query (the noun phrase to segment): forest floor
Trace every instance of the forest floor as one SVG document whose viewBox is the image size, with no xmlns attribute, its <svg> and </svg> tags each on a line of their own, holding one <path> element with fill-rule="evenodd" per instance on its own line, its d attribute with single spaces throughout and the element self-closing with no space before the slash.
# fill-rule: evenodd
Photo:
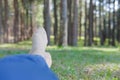
<svg viewBox="0 0 120 80">
<path fill-rule="evenodd" d="M 52 70 L 59 76 L 60 80 L 120 80 L 120 48 L 118 47 L 67 47 L 61 48 L 54 46 L 48 46 L 46 50 L 52 54 L 53 61 Z M 25 41 L 17 44 L 6 44 L 0 45 L 0 57 L 7 56 L 7 55 L 20 54 L 28 53 L 30 48 L 31 48 L 31 42 L 29 41 Z"/>
</svg>

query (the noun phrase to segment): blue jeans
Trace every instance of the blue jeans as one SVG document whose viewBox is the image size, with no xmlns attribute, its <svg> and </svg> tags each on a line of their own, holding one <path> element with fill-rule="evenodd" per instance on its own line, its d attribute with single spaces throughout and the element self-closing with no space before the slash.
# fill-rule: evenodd
<svg viewBox="0 0 120 80">
<path fill-rule="evenodd" d="M 59 80 L 58 78 L 53 72 L 47 65 L 44 59 L 40 56 L 36 55 L 22 54 L 23 55 L 19 54 L 21 55 L 8 56 L 0 59 L 0 80 Z"/>
</svg>

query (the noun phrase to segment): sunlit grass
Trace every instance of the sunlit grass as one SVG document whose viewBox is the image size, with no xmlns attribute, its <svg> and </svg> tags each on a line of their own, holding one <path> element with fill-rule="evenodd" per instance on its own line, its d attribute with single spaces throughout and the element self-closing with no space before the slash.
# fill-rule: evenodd
<svg viewBox="0 0 120 80">
<path fill-rule="evenodd" d="M 47 49 L 47 51 L 51 53 L 53 61 L 52 70 L 59 76 L 60 80 L 120 80 L 120 48 L 118 47 L 81 47 L 83 46 L 75 47 L 62 47 L 52 46 L 48 46 Z M 28 53 L 31 47 L 31 41 L 25 41 L 15 44 L 6 44 L 0 45 L 0 57 L 6 56 L 9 55 L 20 54 L 24 54 Z"/>
</svg>

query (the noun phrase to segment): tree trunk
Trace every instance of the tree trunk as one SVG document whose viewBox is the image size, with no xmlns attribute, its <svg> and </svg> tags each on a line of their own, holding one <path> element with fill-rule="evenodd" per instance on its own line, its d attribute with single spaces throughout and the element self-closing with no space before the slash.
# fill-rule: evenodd
<svg viewBox="0 0 120 80">
<path fill-rule="evenodd" d="M 21 0 L 22 8 L 20 14 L 20 16 L 21 20 L 20 18 L 21 22 L 20 20 L 21 26 L 21 40 L 25 40 L 26 35 L 24 34 L 26 33 L 25 30 L 25 10 L 24 6 L 25 6 L 24 0 Z"/>
<path fill-rule="evenodd" d="M 104 45 L 103 36 L 104 31 L 102 29 L 102 18 L 101 13 L 102 12 L 101 9 L 102 6 L 100 1 L 99 4 L 99 31 L 100 41 L 100 45 Z"/>
<path fill-rule="evenodd" d="M 117 40 L 120 44 L 120 6 L 118 10 L 117 13 Z M 120 3 L 118 4 L 120 5 Z"/>
<path fill-rule="evenodd" d="M 86 43 L 88 43 L 88 39 L 87 32 L 88 34 L 87 22 L 88 22 L 87 13 L 88 9 L 87 11 L 87 4 L 86 0 L 85 1 L 85 18 L 84 27 L 85 25 L 84 32 L 84 46 L 85 46 L 89 45 Z"/>
<path fill-rule="evenodd" d="M 3 22 L 4 26 L 4 33 L 5 31 L 4 36 L 5 34 L 4 38 L 4 42 L 6 43 L 10 40 L 8 40 L 8 33 L 9 25 L 8 24 L 9 12 L 8 0 L 4 0 L 4 8 L 5 6 L 4 10 L 5 10 L 4 23 Z"/>
<path fill-rule="evenodd" d="M 89 38 L 88 42 L 88 46 L 92 46 L 93 40 L 93 0 L 90 0 L 90 4 L 89 15 L 89 28 L 88 29 L 89 33 L 89 37 L 88 40 Z"/>
<path fill-rule="evenodd" d="M 54 43 L 57 44 L 58 40 L 58 20 L 57 7 L 57 2 L 56 1 L 58 0 L 54 0 Z"/>
<path fill-rule="evenodd" d="M 72 12 L 73 0 L 67 0 L 68 12 L 68 45 L 72 46 L 72 29 L 73 24 L 72 21 L 73 23 L 72 19 L 73 21 L 72 17 L 73 19 Z"/>
<path fill-rule="evenodd" d="M 113 3 L 114 7 L 113 8 L 113 22 L 112 35 L 112 41 L 111 42 L 112 46 L 115 46 L 115 25 L 116 27 L 115 22 L 116 24 L 115 18 L 116 20 L 115 14 L 116 16 L 115 7 L 115 0 Z"/>
<path fill-rule="evenodd" d="M 105 41 L 107 37 L 107 33 L 106 26 L 107 28 L 106 23 L 106 16 L 104 14 L 103 23 L 103 27 L 104 25 L 103 30 L 104 32 L 103 37 L 103 41 L 105 45 Z"/>
<path fill-rule="evenodd" d="M 3 16 L 2 10 L 3 6 L 2 3 L 3 5 L 2 1 L 4 0 L 0 0 L 0 43 L 3 43 L 3 26 L 2 22 Z"/>
<path fill-rule="evenodd" d="M 116 38 L 117 36 L 117 40 L 120 44 L 120 6 L 118 6 L 117 15 L 117 33 Z M 120 5 L 120 0 L 118 0 L 118 5 Z"/>
<path fill-rule="evenodd" d="M 111 11 L 110 13 L 111 9 L 109 8 L 109 15 L 108 20 L 108 45 L 111 45 Z M 110 0 L 109 5 L 109 7 L 110 7 L 110 4 L 111 0 Z"/>
<path fill-rule="evenodd" d="M 80 6 L 81 10 L 80 8 L 79 19 L 79 37 L 81 40 L 82 33 L 81 35 L 82 31 L 82 15 L 83 17 L 82 13 L 83 15 L 82 8 L 83 8 L 82 5 L 83 4 L 81 0 L 78 2 L 80 2 Z"/>
<path fill-rule="evenodd" d="M 23 41 L 24 39 L 25 32 L 24 34 L 25 30 L 24 32 L 24 14 L 22 10 L 20 14 L 20 18 L 21 30 L 21 39 L 19 40 Z"/>
<path fill-rule="evenodd" d="M 31 11 L 30 16 L 30 33 L 29 31 L 30 37 L 31 37 L 33 33 L 33 15 L 32 10 L 33 12 L 33 5 L 31 1 L 30 3 L 30 13 Z"/>
<path fill-rule="evenodd" d="M 72 35 L 72 46 L 77 46 L 78 38 L 78 17 L 79 19 L 78 14 L 78 7 L 79 3 L 78 5 L 79 1 L 80 0 L 74 0 L 74 10 L 73 17 L 73 21 L 72 32 L 73 30 Z"/>
<path fill-rule="evenodd" d="M 19 11 L 18 0 L 14 0 L 14 11 L 15 9 L 14 14 L 15 12 L 14 17 L 14 23 L 13 27 L 14 37 L 14 43 L 18 42 L 18 31 L 19 19 Z"/>
<path fill-rule="evenodd" d="M 48 43 L 48 45 L 50 45 L 50 41 L 51 27 L 51 23 L 50 10 L 50 0 L 44 0 L 44 27 L 47 33 Z"/>
<path fill-rule="evenodd" d="M 68 34 L 67 29 L 68 31 L 67 22 L 68 22 L 67 15 L 67 0 L 61 0 L 61 16 L 60 27 L 60 31 L 59 42 L 59 46 L 67 46 L 68 44 L 67 40 L 68 36 Z"/>
<path fill-rule="evenodd" d="M 94 24 L 93 31 L 95 32 L 93 32 L 95 39 L 97 36 L 97 19 L 96 14 L 95 12 L 93 18 L 94 16 Z M 96 0 L 94 6 L 95 4 L 95 11 L 97 11 L 97 2 Z M 94 45 L 97 45 L 97 42 L 99 41 L 95 40 L 94 41 Z"/>
</svg>

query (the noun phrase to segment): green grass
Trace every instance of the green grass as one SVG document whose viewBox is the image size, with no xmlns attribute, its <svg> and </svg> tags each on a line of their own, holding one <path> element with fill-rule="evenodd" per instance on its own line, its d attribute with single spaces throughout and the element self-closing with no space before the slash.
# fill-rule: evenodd
<svg viewBox="0 0 120 80">
<path fill-rule="evenodd" d="M 60 80 L 120 80 L 120 49 L 117 47 L 67 47 L 61 48 L 54 46 L 48 46 L 46 50 L 52 54 L 53 61 L 52 70 L 59 76 Z M 17 44 L 6 44 L 0 45 L 0 57 L 7 56 L 7 55 L 20 54 L 28 53 L 31 46 L 31 42 L 29 41 L 25 41 Z"/>
</svg>

